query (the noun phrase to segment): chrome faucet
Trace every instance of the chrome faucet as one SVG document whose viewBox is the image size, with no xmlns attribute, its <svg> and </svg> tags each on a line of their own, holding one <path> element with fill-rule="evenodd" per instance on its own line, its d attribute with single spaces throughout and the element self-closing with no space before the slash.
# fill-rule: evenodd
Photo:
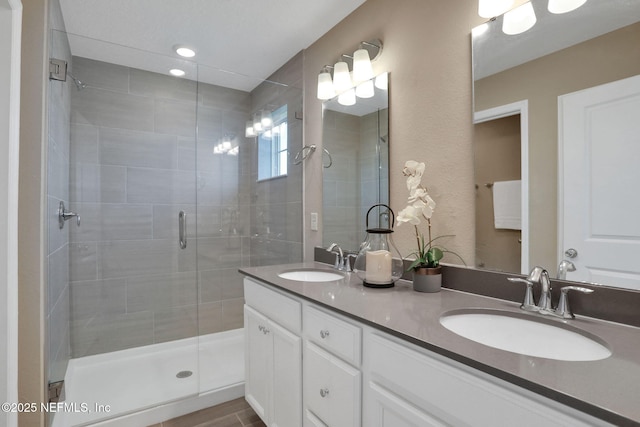
<svg viewBox="0 0 640 427">
<path fill-rule="evenodd" d="M 524 282 L 527 286 L 524 301 L 521 307 L 523 310 L 532 311 L 551 310 L 551 289 L 549 276 L 547 271 L 541 267 L 535 266 L 531 271 L 526 279 L 518 278 L 508 278 L 509 281 L 514 282 Z M 538 304 L 535 304 L 532 289 L 534 284 L 539 284 L 541 288 L 541 295 Z"/>
<path fill-rule="evenodd" d="M 344 263 L 344 257 L 343 252 L 340 246 L 336 243 L 332 243 L 326 250 L 328 252 L 337 254 L 336 255 L 334 264 L 334 268 L 338 270 L 341 270 Z"/>
<path fill-rule="evenodd" d="M 566 280 L 566 276 L 567 272 L 571 272 L 576 271 L 576 269 L 575 264 L 570 261 L 566 260 L 563 260 L 559 263 L 557 275 L 557 279 L 564 280 Z"/>
<path fill-rule="evenodd" d="M 520 308 L 524 310 L 539 312 L 540 314 L 557 316 L 566 319 L 572 319 L 574 316 L 569 307 L 568 293 L 571 290 L 586 293 L 590 293 L 595 292 L 591 289 L 575 286 L 568 286 L 561 288 L 561 294 L 558 306 L 554 310 L 551 300 L 551 285 L 548 271 L 536 265 L 531 271 L 526 279 L 518 278 L 507 278 L 512 282 L 524 282 L 527 286 L 524 301 Z M 537 305 L 535 304 L 532 289 L 534 283 L 540 284 L 541 288 L 541 294 Z M 572 263 L 567 261 L 567 263 L 573 265 Z"/>
</svg>

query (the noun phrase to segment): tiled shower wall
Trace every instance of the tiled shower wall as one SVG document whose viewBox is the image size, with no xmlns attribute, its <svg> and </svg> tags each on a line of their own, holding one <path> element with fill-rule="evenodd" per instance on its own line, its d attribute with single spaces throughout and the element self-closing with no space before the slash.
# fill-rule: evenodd
<svg viewBox="0 0 640 427">
<path fill-rule="evenodd" d="M 293 161 L 297 152 L 301 151 L 303 138 L 302 105 L 303 55 L 301 51 L 264 82 L 251 92 L 252 111 L 268 108 L 273 110 L 287 104 L 288 140 L 288 160 L 286 176 L 258 182 L 257 167 L 251 168 L 250 175 L 251 200 L 250 204 L 251 226 L 251 266 L 282 264 L 302 261 L 302 251 L 303 233 L 302 229 L 303 213 L 302 184 L 303 164 L 294 165 Z M 250 157 L 245 158 L 252 165 L 257 165 L 257 146 L 253 143 Z M 268 82 L 279 82 L 287 85 L 274 84 Z"/>
<path fill-rule="evenodd" d="M 73 57 L 74 75 L 88 84 L 87 88 L 73 93 L 71 105 L 71 159 L 70 188 L 71 208 L 82 215 L 82 226 L 71 228 L 70 261 L 73 357 L 78 357 L 242 327 L 243 289 L 237 267 L 249 264 L 249 244 L 250 164 L 244 158 L 251 149 L 251 140 L 244 139 L 244 124 L 249 115 L 251 94 L 82 58 Z M 233 133 L 241 147 L 239 156 L 213 155 L 213 147 L 225 133 Z M 188 247 L 179 250 L 177 220 L 180 209 L 188 213 Z"/>
<path fill-rule="evenodd" d="M 330 167 L 323 169 L 323 244 L 327 246 L 334 241 L 344 248 L 355 252 L 366 236 L 365 216 L 369 208 L 381 200 L 384 204 L 388 199 L 388 141 L 388 120 L 386 111 L 372 113 L 362 116 L 357 116 L 325 109 L 323 113 L 323 144 L 330 153 L 333 161 Z M 377 220 L 372 212 L 371 220 Z M 384 142 L 378 137 L 386 137 Z M 369 225 L 377 226 L 377 222 Z M 328 165 L 327 157 L 324 163 Z"/>
</svg>

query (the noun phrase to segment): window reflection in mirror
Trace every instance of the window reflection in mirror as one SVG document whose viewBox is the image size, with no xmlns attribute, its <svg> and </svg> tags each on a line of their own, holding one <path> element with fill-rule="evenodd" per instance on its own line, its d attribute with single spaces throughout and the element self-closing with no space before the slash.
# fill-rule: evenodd
<svg viewBox="0 0 640 427">
<path fill-rule="evenodd" d="M 323 102 L 323 147 L 331 154 L 332 166 L 323 168 L 323 246 L 326 247 L 336 241 L 344 250 L 357 251 L 366 234 L 365 216 L 368 209 L 378 203 L 389 204 L 389 168 L 388 89 L 386 85 L 377 84 L 375 88 L 375 95 L 371 98 L 358 98 L 355 105 L 347 106 L 341 105 L 336 98 Z M 381 211 L 378 215 L 370 215 L 370 221 L 377 221 L 369 227 L 388 227 L 388 215 Z"/>
</svg>

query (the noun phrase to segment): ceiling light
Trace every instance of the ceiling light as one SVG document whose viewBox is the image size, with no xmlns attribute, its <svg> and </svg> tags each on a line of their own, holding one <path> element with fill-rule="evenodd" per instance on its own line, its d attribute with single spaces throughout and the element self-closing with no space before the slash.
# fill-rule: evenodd
<svg viewBox="0 0 640 427">
<path fill-rule="evenodd" d="M 186 58 L 191 58 L 195 56 L 195 51 L 191 48 L 181 45 L 175 45 L 174 47 L 174 51 L 179 55 Z"/>
<path fill-rule="evenodd" d="M 514 1 L 512 0 L 479 0 L 478 11 L 479 16 L 486 18 L 491 18 L 499 16 L 511 9 L 513 5 Z"/>
<path fill-rule="evenodd" d="M 549 0 L 548 7 L 549 12 L 556 14 L 560 14 L 569 12 L 574 10 L 578 8 L 584 4 L 588 0 Z"/>
<path fill-rule="evenodd" d="M 328 100 L 332 98 L 336 95 L 328 65 L 323 68 L 318 76 L 317 98 L 321 100 Z"/>
<path fill-rule="evenodd" d="M 335 64 L 334 69 L 334 76 L 333 80 L 334 88 L 336 93 L 341 93 L 353 87 L 349 70 L 346 62 L 340 61 Z"/>
<path fill-rule="evenodd" d="M 180 77 L 184 76 L 186 74 L 185 71 L 184 71 L 180 69 L 172 69 L 168 71 L 170 72 L 169 73 L 173 75 L 173 76 Z"/>
<path fill-rule="evenodd" d="M 504 14 L 502 30 L 506 35 L 514 35 L 522 33 L 533 27 L 537 19 L 531 2 L 528 2 Z"/>
</svg>

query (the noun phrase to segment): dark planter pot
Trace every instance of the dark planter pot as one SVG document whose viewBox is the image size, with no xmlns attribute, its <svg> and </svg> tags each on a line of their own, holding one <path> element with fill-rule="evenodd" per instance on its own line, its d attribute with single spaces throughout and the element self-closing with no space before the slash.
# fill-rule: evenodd
<svg viewBox="0 0 640 427">
<path fill-rule="evenodd" d="M 440 266 L 435 268 L 427 268 L 421 267 L 413 269 L 413 289 L 418 292 L 433 293 L 441 291 L 442 279 L 442 269 Z"/>
</svg>

